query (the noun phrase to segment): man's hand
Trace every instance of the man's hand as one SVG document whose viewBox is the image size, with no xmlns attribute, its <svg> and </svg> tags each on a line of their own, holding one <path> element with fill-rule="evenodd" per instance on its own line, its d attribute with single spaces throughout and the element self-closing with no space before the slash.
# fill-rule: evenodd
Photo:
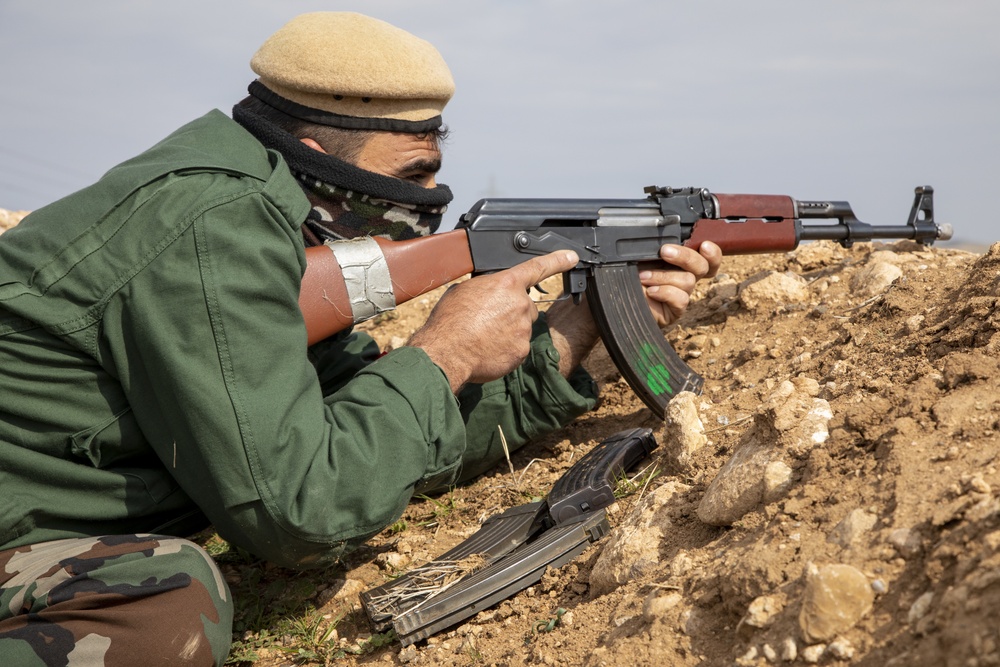
<svg viewBox="0 0 1000 667">
<path fill-rule="evenodd" d="M 640 280 L 645 289 L 647 301 L 658 326 L 665 327 L 674 322 L 682 316 L 686 309 L 696 282 L 701 279 L 714 277 L 718 272 L 722 258 L 722 251 L 715 243 L 703 242 L 699 251 L 682 246 L 665 245 L 660 248 L 660 255 L 664 262 L 651 262 L 640 265 Z M 548 322 L 554 345 L 560 354 L 560 371 L 565 377 L 580 364 L 596 343 L 600 336 L 585 299 L 578 307 L 569 300 L 555 302 L 548 311 Z"/>
<path fill-rule="evenodd" d="M 538 316 L 538 311 L 527 290 L 549 277 L 568 270 L 578 263 L 578 256 L 570 251 L 560 251 L 532 259 L 504 271 L 472 278 L 447 290 L 433 310 L 424 326 L 413 335 L 407 345 L 422 348 L 447 375 L 453 391 L 458 391 L 466 382 L 481 383 L 502 377 L 519 366 L 530 351 L 531 326 Z"/>
<path fill-rule="evenodd" d="M 645 289 L 647 301 L 657 323 L 661 328 L 669 325 L 678 320 L 684 313 L 689 303 L 691 294 L 697 281 L 704 278 L 713 278 L 718 272 L 722 258 L 721 248 L 711 242 L 703 242 L 698 251 L 683 246 L 673 245 L 663 245 L 660 250 L 660 257 L 667 266 L 662 263 L 648 263 L 640 265 L 640 281 Z"/>
</svg>

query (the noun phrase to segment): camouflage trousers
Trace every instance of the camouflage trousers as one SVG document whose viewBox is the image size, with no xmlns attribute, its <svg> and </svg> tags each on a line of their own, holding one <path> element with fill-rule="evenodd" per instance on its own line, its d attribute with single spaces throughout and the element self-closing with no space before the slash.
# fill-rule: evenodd
<svg viewBox="0 0 1000 667">
<path fill-rule="evenodd" d="M 0 663 L 9 667 L 179 665 L 223 665 L 230 649 L 233 608 L 231 594 L 217 566 L 203 549 L 189 541 L 172 537 L 148 535 L 121 535 L 52 541 L 0 551 Z"/>
</svg>

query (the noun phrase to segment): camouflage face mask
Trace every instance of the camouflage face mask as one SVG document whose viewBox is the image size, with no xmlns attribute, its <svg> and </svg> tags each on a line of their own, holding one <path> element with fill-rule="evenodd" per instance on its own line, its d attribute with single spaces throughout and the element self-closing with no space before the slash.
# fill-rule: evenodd
<svg viewBox="0 0 1000 667">
<path fill-rule="evenodd" d="M 312 211 L 305 224 L 323 242 L 366 236 L 378 236 L 396 240 L 404 240 L 432 234 L 439 228 L 446 205 L 424 205 L 396 202 L 353 191 L 320 181 L 303 174 L 298 174 L 302 186 L 313 207 Z"/>
<path fill-rule="evenodd" d="M 266 147 L 280 153 L 300 183 L 313 208 L 302 230 L 308 244 L 368 235 L 388 237 L 394 240 L 402 240 L 428 235 L 437 230 L 452 194 L 448 186 L 440 184 L 433 188 L 424 188 L 414 183 L 361 169 L 340 159 L 305 146 L 302 142 L 260 115 L 238 105 L 233 110 L 233 119 L 251 133 Z"/>
</svg>

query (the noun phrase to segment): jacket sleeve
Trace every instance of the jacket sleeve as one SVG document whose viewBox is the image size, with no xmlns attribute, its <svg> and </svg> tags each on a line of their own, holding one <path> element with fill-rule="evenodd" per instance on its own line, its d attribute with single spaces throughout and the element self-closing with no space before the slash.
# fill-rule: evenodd
<svg viewBox="0 0 1000 667">
<path fill-rule="evenodd" d="M 312 345 L 308 351 L 309 359 L 315 369 L 320 382 L 323 395 L 328 396 L 340 389 L 361 370 L 382 355 L 377 344 L 367 333 L 348 329 Z"/>
<path fill-rule="evenodd" d="M 535 323 L 529 355 L 519 368 L 504 378 L 488 383 L 466 387 L 460 394 L 461 412 L 466 425 L 467 446 L 463 456 L 463 465 L 459 481 L 466 482 L 488 470 L 504 460 L 504 441 L 509 451 L 515 451 L 532 439 L 560 428 L 596 405 L 598 391 L 596 385 L 585 369 L 579 368 L 566 379 L 559 372 L 560 355 L 552 343 L 544 312 Z"/>
<path fill-rule="evenodd" d="M 462 456 L 462 468 L 458 481 L 464 483 L 503 462 L 505 455 L 503 441 L 512 452 L 538 436 L 557 430 L 595 405 L 598 393 L 597 385 L 583 368 L 579 368 L 566 380 L 559 371 L 560 357 L 552 342 L 544 312 L 534 326 L 530 353 L 522 365 L 504 378 L 481 385 L 468 385 L 459 395 L 460 408 L 466 431 L 466 448 Z M 380 356 L 377 345 L 365 332 L 342 332 L 311 347 L 310 356 L 320 378 L 325 394 L 342 387 L 360 370 Z M 454 479 L 428 480 L 416 491 L 424 493 L 444 490 Z"/>
<path fill-rule="evenodd" d="M 455 480 L 466 444 L 464 418 L 443 374 L 420 349 L 404 348 L 367 364 L 336 392 L 324 397 L 317 373 L 306 355 L 306 334 L 297 299 L 305 259 L 295 220 L 306 213 L 285 210 L 265 191 L 228 194 L 193 214 L 189 225 L 119 290 L 106 307 L 101 335 L 102 361 L 120 380 L 145 437 L 174 478 L 228 540 L 283 566 L 326 563 L 398 518 L 415 489 L 426 480 Z M 146 216 L 169 216 L 179 207 L 168 187 L 146 202 Z M 198 186 L 210 191 L 219 175 L 199 175 L 184 190 Z"/>
</svg>

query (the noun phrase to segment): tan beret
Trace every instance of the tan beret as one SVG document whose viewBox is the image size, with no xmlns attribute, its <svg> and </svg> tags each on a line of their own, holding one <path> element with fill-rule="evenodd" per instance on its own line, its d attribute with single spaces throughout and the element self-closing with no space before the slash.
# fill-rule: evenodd
<svg viewBox="0 0 1000 667">
<path fill-rule="evenodd" d="M 252 94 L 290 114 L 313 122 L 359 129 L 385 129 L 399 131 L 420 131 L 439 126 L 441 113 L 454 91 L 454 80 L 441 55 L 433 45 L 385 22 L 352 12 L 316 12 L 297 16 L 271 36 L 254 55 L 250 63 L 259 80 L 249 88 Z"/>
</svg>

